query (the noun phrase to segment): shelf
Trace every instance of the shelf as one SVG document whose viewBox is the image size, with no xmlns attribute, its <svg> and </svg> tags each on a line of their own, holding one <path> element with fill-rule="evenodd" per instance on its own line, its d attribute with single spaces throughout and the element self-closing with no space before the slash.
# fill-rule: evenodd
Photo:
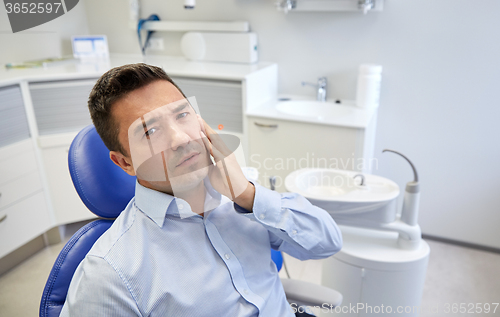
<svg viewBox="0 0 500 317">
<path fill-rule="evenodd" d="M 311 11 L 316 12 L 320 11 L 341 12 L 364 12 L 360 9 L 358 0 L 295 0 L 295 8 L 289 10 L 289 12 Z M 384 0 L 374 0 L 374 7 L 367 12 L 378 12 L 383 11 Z"/>
<path fill-rule="evenodd" d="M 144 23 L 142 30 L 161 31 L 179 32 L 198 31 L 225 32 L 249 32 L 250 28 L 249 23 L 246 21 L 218 22 L 204 21 L 148 21 Z M 130 22 L 130 28 L 137 30 L 137 23 L 133 22 Z"/>
</svg>

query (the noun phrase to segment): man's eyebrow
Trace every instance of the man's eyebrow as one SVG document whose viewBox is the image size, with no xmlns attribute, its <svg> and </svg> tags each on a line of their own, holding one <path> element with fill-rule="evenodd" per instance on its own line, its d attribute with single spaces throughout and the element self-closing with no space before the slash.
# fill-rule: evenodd
<svg viewBox="0 0 500 317">
<path fill-rule="evenodd" d="M 187 102 L 185 102 L 181 104 L 172 110 L 172 113 L 176 113 L 181 111 L 189 105 Z"/>
<path fill-rule="evenodd" d="M 143 132 L 147 131 L 147 126 L 148 126 L 158 121 L 158 119 L 157 117 L 153 117 L 144 122 L 144 120 L 141 120 L 141 124 L 137 124 L 137 125 L 134 130 L 134 135 L 136 135 L 140 132 L 142 131 Z"/>
<path fill-rule="evenodd" d="M 134 135 L 136 135 L 140 132 L 142 131 L 146 131 L 148 126 L 158 121 L 158 117 L 153 117 L 144 122 L 142 119 L 141 121 L 145 123 L 141 124 L 137 124 L 137 125 L 134 129 Z M 184 102 L 172 110 L 172 113 L 176 113 L 181 111 L 186 108 L 189 104 L 188 102 Z"/>
</svg>

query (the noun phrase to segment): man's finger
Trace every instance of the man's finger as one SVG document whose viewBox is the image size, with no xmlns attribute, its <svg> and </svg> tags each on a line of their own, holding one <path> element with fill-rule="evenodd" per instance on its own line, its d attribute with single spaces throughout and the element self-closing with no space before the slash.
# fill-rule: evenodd
<svg viewBox="0 0 500 317">
<path fill-rule="evenodd" d="M 214 156 L 215 161 L 218 161 L 224 158 L 225 156 L 216 148 L 208 137 L 201 131 L 200 132 L 200 133 L 202 140 L 204 143 L 206 148 L 208 148 L 213 158 Z"/>
<path fill-rule="evenodd" d="M 208 138 L 204 133 L 203 131 L 200 131 L 200 135 L 202 140 L 205 145 L 205 146 L 209 151 L 212 156 L 213 156 L 212 145 Z"/>
</svg>

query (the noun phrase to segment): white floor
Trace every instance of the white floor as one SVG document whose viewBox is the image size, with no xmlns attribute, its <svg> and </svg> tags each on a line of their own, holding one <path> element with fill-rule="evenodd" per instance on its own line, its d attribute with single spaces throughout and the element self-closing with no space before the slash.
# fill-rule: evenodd
<svg viewBox="0 0 500 317">
<path fill-rule="evenodd" d="M 431 248 L 429 263 L 422 302 L 422 307 L 432 307 L 449 303 L 500 303 L 500 254 L 466 248 L 434 241 L 427 240 Z M 48 275 L 57 256 L 65 244 L 61 243 L 44 249 L 10 271 L 0 277 L 0 317 L 29 317 L 38 315 L 40 299 Z M 321 274 L 322 260 L 315 260 L 302 262 L 285 255 L 285 259 L 291 277 L 317 283 L 321 281 Z M 470 314 L 450 313 L 445 316 L 500 316 L 500 306 L 495 313 L 478 313 Z M 430 313 L 420 317 L 438 316 L 438 315 Z M 284 270 L 281 270 L 280 275 L 285 278 Z"/>
</svg>

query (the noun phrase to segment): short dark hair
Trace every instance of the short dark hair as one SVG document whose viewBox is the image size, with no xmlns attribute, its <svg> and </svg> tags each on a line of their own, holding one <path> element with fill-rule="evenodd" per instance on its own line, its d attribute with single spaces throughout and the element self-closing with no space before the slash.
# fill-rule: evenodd
<svg viewBox="0 0 500 317">
<path fill-rule="evenodd" d="M 181 93 L 185 97 L 184 93 L 180 89 L 166 73 L 162 68 L 141 63 L 125 65 L 113 68 L 102 75 L 97 81 L 89 95 L 88 106 L 92 121 L 103 142 L 110 151 L 118 151 L 125 155 L 129 155 L 125 151 L 118 138 L 119 126 L 111 114 L 111 110 L 114 104 L 129 93 L 135 90 L 143 87 L 155 81 L 161 80 L 165 80 L 173 84 Z"/>
</svg>

